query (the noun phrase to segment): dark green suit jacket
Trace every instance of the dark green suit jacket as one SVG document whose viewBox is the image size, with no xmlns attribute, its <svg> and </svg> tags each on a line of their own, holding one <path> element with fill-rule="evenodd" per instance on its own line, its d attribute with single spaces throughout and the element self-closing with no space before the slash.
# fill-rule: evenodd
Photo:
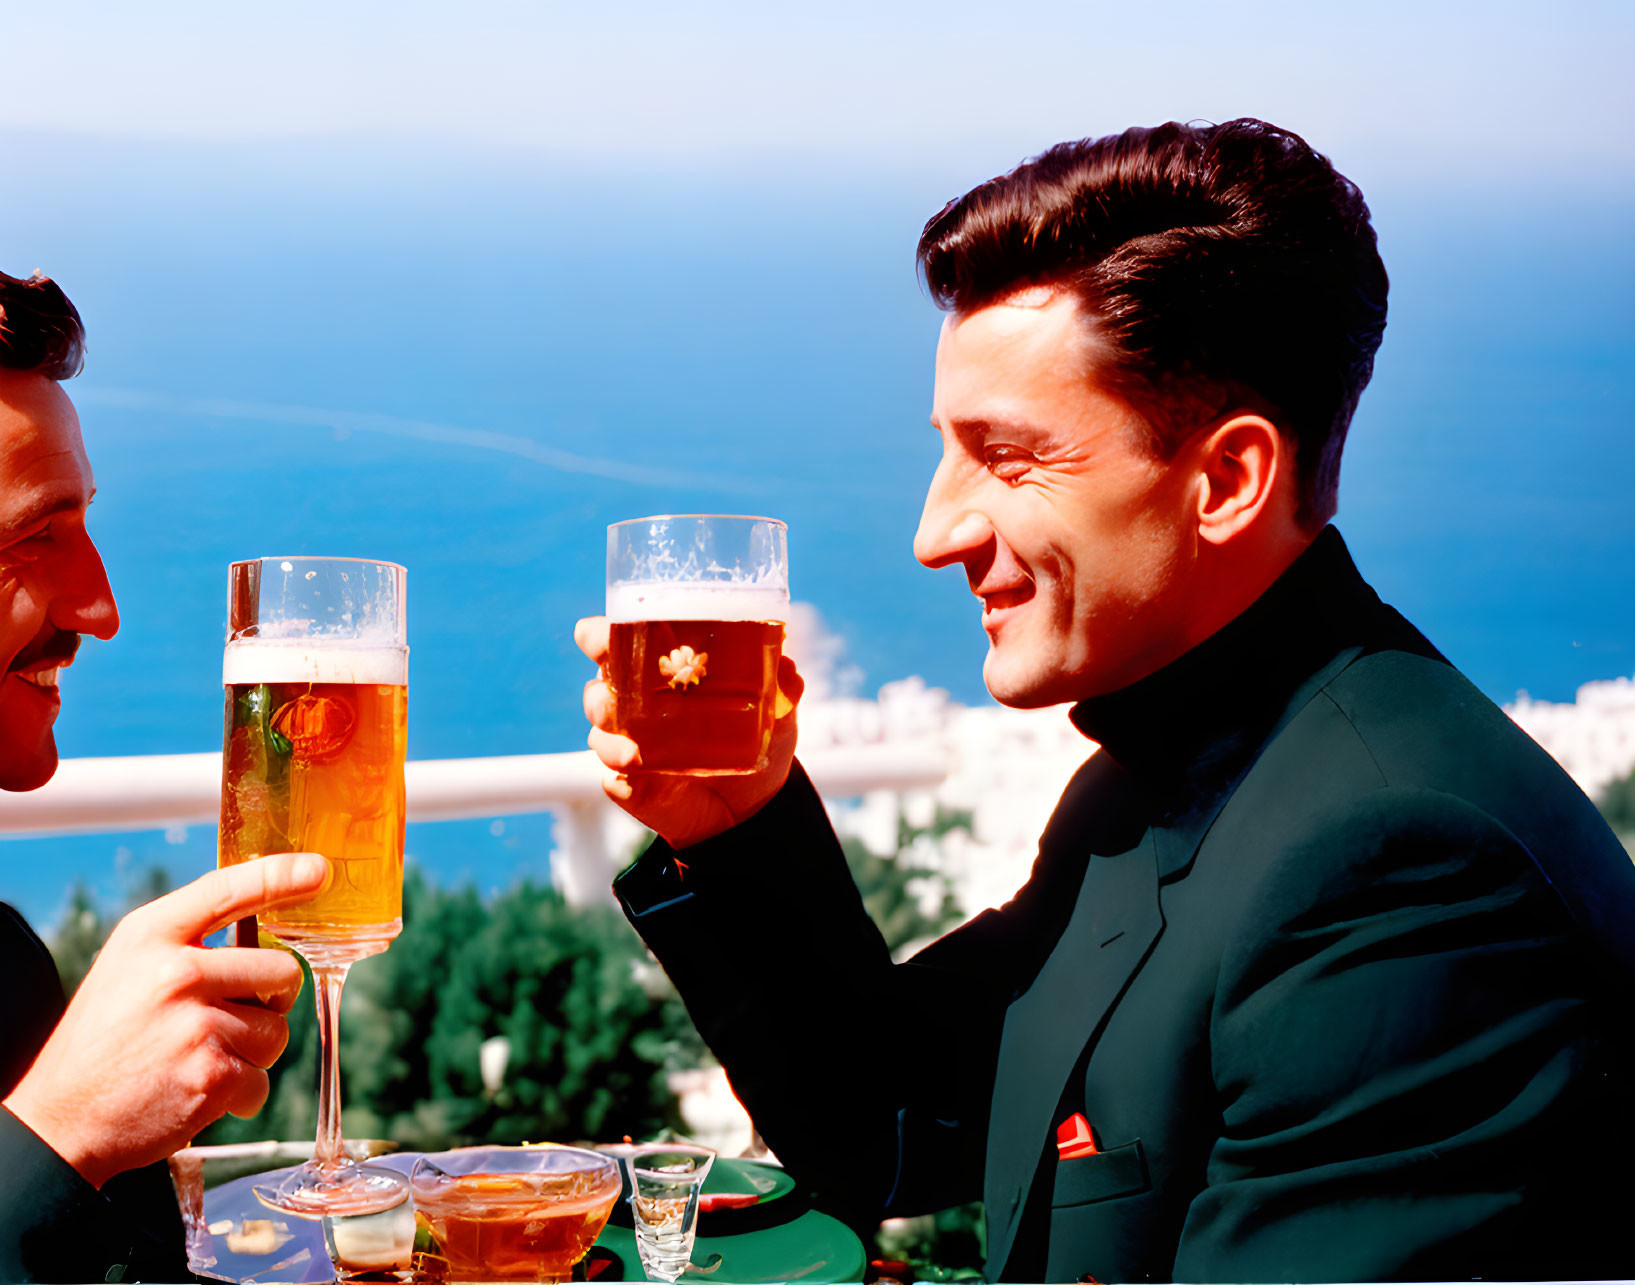
<svg viewBox="0 0 1635 1285">
<path fill-rule="evenodd" d="M 116 1176 L 99 1191 L 17 1118 L 0 1106 L 0 1281 L 194 1280 L 187 1268 L 181 1220 L 164 1163 Z M 11 906 L 0 904 L 0 1032 L 0 1099 L 7 1095 L 25 1073 L 64 1011 L 65 1002 L 55 965 L 46 947 Z"/>
<path fill-rule="evenodd" d="M 835 1207 L 858 1221 L 985 1199 L 990 1277 L 1010 1279 L 1342 1280 L 1631 1276 L 1635 1261 L 1619 1216 L 1632 1191 L 1630 997 L 1635 984 L 1635 868 L 1588 802 L 1559 768 L 1363 583 L 1331 529 L 1243 616 L 1179 661 L 1131 688 L 1077 706 L 1074 721 L 1104 746 L 1075 777 L 1045 833 L 1032 878 L 1017 896 L 895 967 L 864 915 L 823 812 L 801 773 L 750 822 L 687 853 L 684 869 L 657 843 L 615 884 L 631 918 L 668 970 L 770 1146 Z M 1100 1154 L 1058 1161 L 1054 1130 L 1076 1112 L 1090 1120 Z M 741 944 L 748 934 L 779 946 L 779 968 L 744 967 Z"/>
</svg>

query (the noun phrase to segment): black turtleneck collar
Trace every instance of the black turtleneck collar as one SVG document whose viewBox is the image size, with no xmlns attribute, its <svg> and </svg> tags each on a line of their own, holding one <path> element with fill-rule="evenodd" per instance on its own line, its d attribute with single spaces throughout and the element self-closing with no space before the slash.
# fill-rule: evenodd
<svg viewBox="0 0 1635 1285">
<path fill-rule="evenodd" d="M 1167 666 L 1126 688 L 1081 702 L 1071 711 L 1072 722 L 1124 768 L 1178 805 L 1185 802 L 1174 793 L 1207 792 L 1235 777 L 1260 747 L 1300 687 L 1349 648 L 1373 650 L 1384 630 L 1416 649 L 1436 653 L 1362 581 L 1337 530 L 1330 525 L 1305 550 L 1259 599 L 1221 630 Z"/>
</svg>

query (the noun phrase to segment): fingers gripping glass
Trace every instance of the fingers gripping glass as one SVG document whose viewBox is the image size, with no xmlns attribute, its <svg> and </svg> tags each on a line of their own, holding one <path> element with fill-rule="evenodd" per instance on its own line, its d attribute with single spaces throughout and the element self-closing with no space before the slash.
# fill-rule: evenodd
<svg viewBox="0 0 1635 1285">
<path fill-rule="evenodd" d="M 646 769 L 697 776 L 750 774 L 765 769 L 777 705 L 777 674 L 789 611 L 787 527 L 776 519 L 717 515 L 664 515 L 626 521 L 608 527 L 606 600 L 610 631 L 606 676 L 614 696 L 614 730 L 635 741 Z"/>
<path fill-rule="evenodd" d="M 407 1180 L 388 1169 L 357 1165 L 346 1155 L 340 1129 L 338 1027 L 341 992 L 351 964 L 384 950 L 400 931 L 405 802 L 406 690 L 405 570 L 396 564 L 332 558 L 267 558 L 232 564 L 229 574 L 229 621 L 223 668 L 225 695 L 222 795 L 218 863 L 224 867 L 283 852 L 314 851 L 328 858 L 334 871 L 330 885 L 315 900 L 266 913 L 260 925 L 303 956 L 313 973 L 320 1039 L 319 1123 L 314 1158 L 275 1188 L 256 1188 L 263 1202 L 297 1216 L 366 1213 L 403 1201 Z"/>
</svg>

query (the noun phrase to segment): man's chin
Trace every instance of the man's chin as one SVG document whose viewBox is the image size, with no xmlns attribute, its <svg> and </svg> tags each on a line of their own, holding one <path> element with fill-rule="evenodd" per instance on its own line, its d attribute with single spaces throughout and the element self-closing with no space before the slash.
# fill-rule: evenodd
<svg viewBox="0 0 1635 1285">
<path fill-rule="evenodd" d="M 57 770 L 59 759 L 54 737 L 48 732 L 43 741 L 36 741 L 30 749 L 17 741 L 6 742 L 6 729 L 0 723 L 0 791 L 25 792 L 38 789 L 49 781 Z"/>
<path fill-rule="evenodd" d="M 1073 702 L 1079 699 L 1056 674 L 1033 672 L 1008 665 L 1001 659 L 997 648 L 990 648 L 983 670 L 984 684 L 997 703 L 1011 708 L 1024 709 L 1044 708 Z"/>
</svg>

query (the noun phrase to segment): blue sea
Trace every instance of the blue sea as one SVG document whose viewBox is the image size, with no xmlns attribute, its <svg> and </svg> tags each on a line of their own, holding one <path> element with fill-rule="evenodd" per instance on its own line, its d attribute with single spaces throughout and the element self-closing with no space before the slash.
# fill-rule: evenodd
<svg viewBox="0 0 1635 1285">
<path fill-rule="evenodd" d="M 600 609 L 604 525 L 660 510 L 768 512 L 788 520 L 795 595 L 816 604 L 872 690 L 911 673 L 977 704 L 985 642 L 959 572 L 928 573 L 909 552 L 920 499 L 938 452 L 927 419 L 938 317 L 915 282 L 911 252 L 923 219 L 986 174 L 939 161 L 899 170 L 787 158 L 641 167 L 530 152 L 473 154 L 377 143 L 174 145 L 0 134 L 9 180 L 0 211 L 0 269 L 43 269 L 63 283 L 88 321 L 87 372 L 72 385 L 100 489 L 91 520 L 123 612 L 119 638 L 86 646 L 64 680 L 59 742 L 65 757 L 195 751 L 218 746 L 225 567 L 233 558 L 304 552 L 392 558 L 410 568 L 410 756 L 436 758 L 581 749 L 584 662 L 570 640 L 574 619 Z M 1630 191 L 1448 187 L 1382 174 L 1368 189 L 1393 286 L 1390 329 L 1348 446 L 1339 523 L 1364 573 L 1492 697 L 1570 700 L 1581 682 L 1635 672 L 1635 252 Z M 0 895 L 48 926 L 79 878 L 112 909 L 148 866 L 187 878 L 214 865 L 214 832 L 191 831 L 0 842 Z M 548 873 L 549 817 L 411 826 L 409 854 L 439 881 L 494 889 Z"/>
</svg>

